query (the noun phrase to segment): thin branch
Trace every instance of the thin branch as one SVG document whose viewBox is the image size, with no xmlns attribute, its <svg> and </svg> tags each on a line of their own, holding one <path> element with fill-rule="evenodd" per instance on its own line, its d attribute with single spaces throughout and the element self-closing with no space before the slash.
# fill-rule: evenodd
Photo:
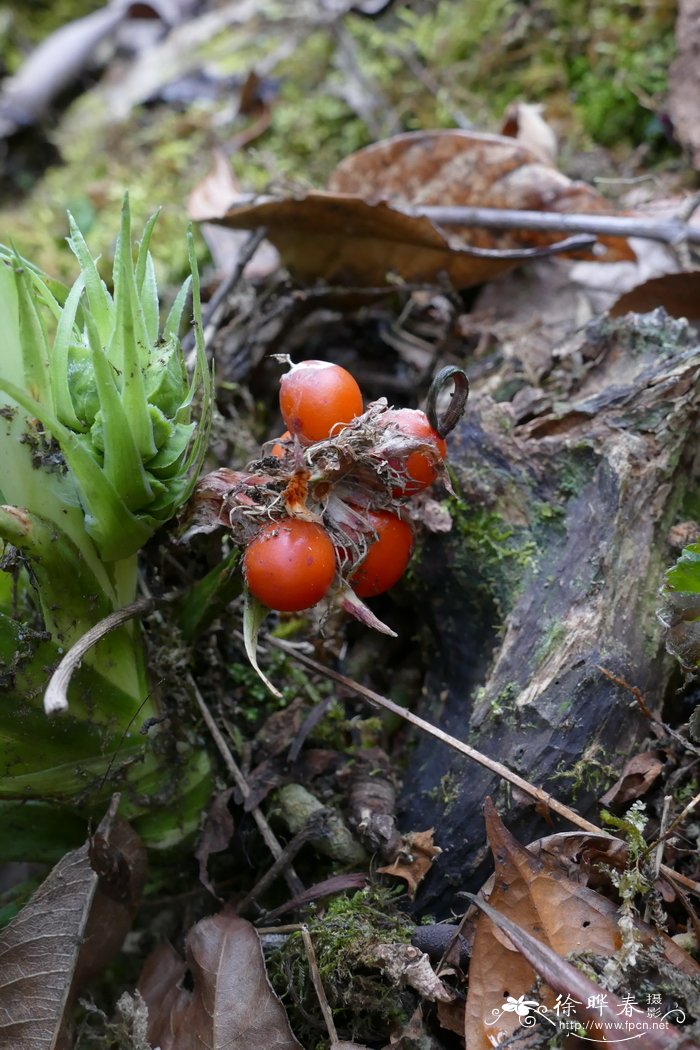
<svg viewBox="0 0 700 1050">
<path fill-rule="evenodd" d="M 236 910 L 238 914 L 243 914 L 246 909 L 269 888 L 283 872 L 289 868 L 294 858 L 303 846 L 310 840 L 318 837 L 322 833 L 331 810 L 324 808 L 312 813 L 304 826 L 287 844 L 280 855 L 246 895 L 237 905 Z"/>
<path fill-rule="evenodd" d="M 700 750 L 687 739 L 662 721 L 658 714 L 649 708 L 639 688 L 629 683 L 622 677 L 600 665 L 595 665 L 600 672 L 609 680 L 629 692 L 634 698 L 644 716 L 655 723 L 664 733 L 672 738 L 683 748 L 696 756 L 700 756 Z"/>
<path fill-rule="evenodd" d="M 615 216 L 523 210 L 448 206 L 424 206 L 412 210 L 414 215 L 426 217 L 438 224 L 448 226 L 452 225 L 504 229 L 524 229 L 542 232 L 587 233 L 601 236 L 634 237 L 659 241 L 672 246 L 682 242 L 700 243 L 700 228 L 690 226 L 677 217 L 663 221 L 624 216 Z"/>
<path fill-rule="evenodd" d="M 235 783 L 244 799 L 250 795 L 250 790 L 243 774 L 235 760 L 193 677 L 188 674 L 188 682 L 209 731 Z M 258 806 L 252 809 L 252 815 L 257 824 L 263 839 L 276 861 L 282 856 L 284 851 Z M 304 891 L 304 886 L 292 866 L 288 865 L 283 873 L 288 886 L 293 895 L 297 896 Z"/>
<path fill-rule="evenodd" d="M 267 230 L 263 227 L 253 231 L 243 246 L 235 265 L 229 273 L 225 275 L 216 289 L 203 312 L 203 334 L 205 349 L 209 347 L 220 325 L 228 297 L 239 282 L 248 264 L 265 238 Z M 194 368 L 193 348 L 195 339 L 194 332 L 186 332 L 182 342 L 182 351 L 189 355 L 187 362 L 188 368 Z"/>
<path fill-rule="evenodd" d="M 310 973 L 319 1004 L 327 1029 L 330 1041 L 332 1045 L 337 1043 L 338 1037 L 333 1018 L 331 1009 L 327 999 L 319 971 L 312 940 L 306 925 L 301 925 L 301 934 L 309 965 Z"/>
<path fill-rule="evenodd" d="M 427 218 L 438 225 L 484 228 L 530 230 L 540 232 L 559 232 L 571 234 L 589 234 L 594 236 L 633 237 L 658 241 L 673 246 L 683 243 L 700 244 L 700 229 L 683 221 L 682 214 L 665 220 L 645 219 L 637 217 L 543 211 L 457 206 L 424 205 L 415 207 L 394 205 L 389 201 L 388 206 L 407 215 Z M 283 198 L 268 195 L 240 194 L 233 203 L 230 212 L 234 217 L 237 209 L 249 206 L 280 202 Z M 695 197 L 690 209 L 695 210 Z M 221 220 L 225 226 L 225 218 Z"/>
<path fill-rule="evenodd" d="M 658 847 L 662 849 L 664 844 L 677 830 L 682 825 L 686 818 L 700 802 L 700 794 L 698 792 L 677 816 L 673 820 L 668 826 L 664 827 L 663 819 L 660 829 L 658 837 L 654 842 L 649 845 L 648 851 L 651 852 Z"/>
<path fill-rule="evenodd" d="M 613 838 L 617 838 L 586 819 L 542 789 L 531 784 L 499 762 L 482 753 L 378 693 L 312 659 L 284 641 L 269 634 L 267 643 L 279 648 L 299 662 L 318 673 L 341 684 L 349 690 L 371 703 L 392 713 L 498 775 L 550 810 L 588 833 Z M 661 864 L 661 872 L 668 878 L 679 882 L 689 890 L 700 895 L 700 884 Z"/>
</svg>

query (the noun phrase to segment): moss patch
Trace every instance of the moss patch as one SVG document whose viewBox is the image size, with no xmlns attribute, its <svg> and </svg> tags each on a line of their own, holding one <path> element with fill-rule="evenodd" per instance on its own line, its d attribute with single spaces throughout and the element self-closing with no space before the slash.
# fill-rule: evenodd
<svg viewBox="0 0 700 1050">
<path fill-rule="evenodd" d="M 407 1000 L 401 990 L 391 986 L 368 961 L 372 958 L 371 947 L 379 943 L 409 943 L 414 925 L 396 909 L 395 892 L 378 886 L 333 900 L 322 915 L 307 922 L 313 942 L 320 975 L 340 1036 L 346 1039 L 369 1040 L 407 1018 Z M 305 1047 L 327 1046 L 324 1038 L 325 1028 L 310 980 L 307 960 L 300 934 L 292 934 L 283 947 L 268 958 L 268 973 L 274 987 L 282 997 L 295 1033 Z"/>
<path fill-rule="evenodd" d="M 538 547 L 529 529 L 511 525 L 497 512 L 483 508 L 470 506 L 457 499 L 451 499 L 450 512 L 453 518 L 453 532 L 457 539 L 454 557 L 456 570 L 469 576 L 471 585 L 475 583 L 488 590 L 503 612 L 509 608 L 522 584 L 525 576 L 535 563 L 538 555 Z"/>
</svg>

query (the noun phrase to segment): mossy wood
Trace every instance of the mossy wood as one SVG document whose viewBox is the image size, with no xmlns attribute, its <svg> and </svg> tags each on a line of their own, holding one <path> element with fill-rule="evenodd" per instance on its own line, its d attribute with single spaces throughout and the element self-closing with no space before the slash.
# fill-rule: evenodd
<svg viewBox="0 0 700 1050">
<path fill-rule="evenodd" d="M 500 404 L 476 393 L 453 439 L 450 453 L 461 497 L 456 503 L 453 532 L 426 545 L 418 572 L 425 588 L 421 607 L 431 619 L 437 640 L 422 714 L 596 821 L 598 799 L 646 734 L 649 725 L 629 690 L 606 677 L 601 667 L 640 689 L 651 711 L 659 712 L 678 671 L 664 647 L 664 630 L 655 613 L 664 570 L 675 558 L 666 536 L 685 494 L 697 477 L 696 437 L 700 394 L 700 345 L 686 322 L 671 321 L 660 311 L 597 323 L 558 351 L 540 387 L 523 387 L 511 402 Z M 460 906 L 454 892 L 479 886 L 490 869 L 480 804 L 487 795 L 495 797 L 507 825 L 524 843 L 552 830 L 542 813 L 488 771 L 453 754 L 439 741 L 417 738 L 403 800 L 403 827 L 436 827 L 435 840 L 445 851 L 424 885 L 418 905 L 442 915 Z"/>
</svg>

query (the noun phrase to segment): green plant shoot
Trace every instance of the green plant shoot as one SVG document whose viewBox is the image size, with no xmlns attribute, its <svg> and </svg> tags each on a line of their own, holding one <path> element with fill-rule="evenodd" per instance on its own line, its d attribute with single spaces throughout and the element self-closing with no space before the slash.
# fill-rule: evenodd
<svg viewBox="0 0 700 1050">
<path fill-rule="evenodd" d="M 135 623 L 116 629 L 90 650 L 71 686 L 69 715 L 47 719 L 40 705 L 51 667 L 96 623 L 135 600 L 139 549 L 188 500 L 205 456 L 211 416 L 212 383 L 204 352 L 197 268 L 191 234 L 189 240 L 190 273 L 162 326 L 155 268 L 149 248 L 157 217 L 150 218 L 136 249 L 132 246 L 129 203 L 125 197 L 110 293 L 78 228 L 71 218 L 69 244 L 81 270 L 71 289 L 54 282 L 12 250 L 0 246 L 0 311 L 4 343 L 0 361 L 0 536 L 6 547 L 2 568 L 15 570 L 15 592 L 0 586 L 0 737 L 4 749 L 0 778 L 0 843 L 5 857 L 12 855 L 24 821 L 40 820 L 47 807 L 63 807 L 66 829 L 75 813 L 87 814 L 118 786 L 125 792 L 124 810 L 141 817 L 141 831 L 159 846 L 175 842 L 195 826 L 208 786 L 209 762 L 179 742 L 176 761 L 165 761 L 163 739 L 156 748 L 137 729 L 160 711 L 147 679 L 143 645 Z M 194 375 L 188 377 L 179 332 L 191 288 L 196 340 Z"/>
</svg>

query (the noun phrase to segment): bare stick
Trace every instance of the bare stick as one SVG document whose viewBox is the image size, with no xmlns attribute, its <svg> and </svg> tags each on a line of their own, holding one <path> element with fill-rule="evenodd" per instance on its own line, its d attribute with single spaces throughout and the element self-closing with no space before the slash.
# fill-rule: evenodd
<svg viewBox="0 0 700 1050">
<path fill-rule="evenodd" d="M 312 813 L 304 826 L 287 844 L 280 855 L 244 898 L 236 907 L 237 914 L 241 914 L 274 883 L 279 876 L 290 866 L 293 859 L 302 847 L 310 840 L 317 837 L 322 830 L 328 817 L 330 811 L 325 808 Z"/>
<path fill-rule="evenodd" d="M 378 693 L 312 659 L 282 640 L 269 635 L 266 642 L 282 650 L 299 662 L 320 674 L 341 684 L 359 696 L 399 717 L 493 772 L 557 814 L 588 833 L 616 838 L 607 831 L 592 823 L 542 789 L 531 784 L 499 762 L 482 753 Z M 690 890 L 700 896 L 700 884 L 662 864 L 660 871 L 670 879 L 677 881 Z M 693 806 L 694 800 L 684 809 L 684 814 Z"/>
<path fill-rule="evenodd" d="M 329 1003 L 326 996 L 319 971 L 312 940 L 306 925 L 302 925 L 300 929 L 309 965 L 311 977 L 332 1046 L 337 1043 L 338 1037 Z"/>
<path fill-rule="evenodd" d="M 65 711 L 68 707 L 67 691 L 73 674 L 88 651 L 105 636 L 133 618 L 152 609 L 154 602 L 148 598 L 138 600 L 110 614 L 87 631 L 70 649 L 61 660 L 51 677 L 44 696 L 44 708 L 47 715 L 61 711 Z"/>
<path fill-rule="evenodd" d="M 250 795 L 250 790 L 243 774 L 235 760 L 193 677 L 188 675 L 189 684 L 191 688 L 208 729 L 235 783 L 244 799 Z M 283 849 L 258 806 L 251 811 L 262 837 L 276 861 L 283 855 Z M 290 864 L 283 873 L 291 893 L 296 896 L 304 891 L 303 883 Z"/>
<path fill-rule="evenodd" d="M 688 225 L 679 215 L 663 221 L 633 217 L 545 211 L 456 206 L 425 205 L 416 207 L 393 205 L 394 209 L 416 217 L 424 217 L 439 225 L 485 228 L 530 230 L 541 232 L 585 233 L 598 236 L 631 237 L 654 240 L 673 246 L 683 242 L 700 244 L 700 228 Z M 269 203 L 278 203 L 282 198 L 264 195 L 242 194 L 234 202 L 230 210 L 231 216 L 235 216 L 237 207 Z"/>
<path fill-rule="evenodd" d="M 527 210 L 516 210 L 473 207 L 424 206 L 413 210 L 414 214 L 426 217 L 432 221 L 445 226 L 455 225 L 503 229 L 525 229 L 541 232 L 587 233 L 604 236 L 635 237 L 659 241 L 673 246 L 681 242 L 700 243 L 700 229 L 690 226 L 677 217 L 661 221 L 622 216 L 612 216 Z"/>
<path fill-rule="evenodd" d="M 608 679 L 630 693 L 636 700 L 644 716 L 660 727 L 664 733 L 671 737 L 686 750 L 700 757 L 700 750 L 679 733 L 663 722 L 659 716 L 649 708 L 639 688 L 630 684 L 622 677 L 600 665 L 596 665 L 597 669 Z"/>
</svg>

